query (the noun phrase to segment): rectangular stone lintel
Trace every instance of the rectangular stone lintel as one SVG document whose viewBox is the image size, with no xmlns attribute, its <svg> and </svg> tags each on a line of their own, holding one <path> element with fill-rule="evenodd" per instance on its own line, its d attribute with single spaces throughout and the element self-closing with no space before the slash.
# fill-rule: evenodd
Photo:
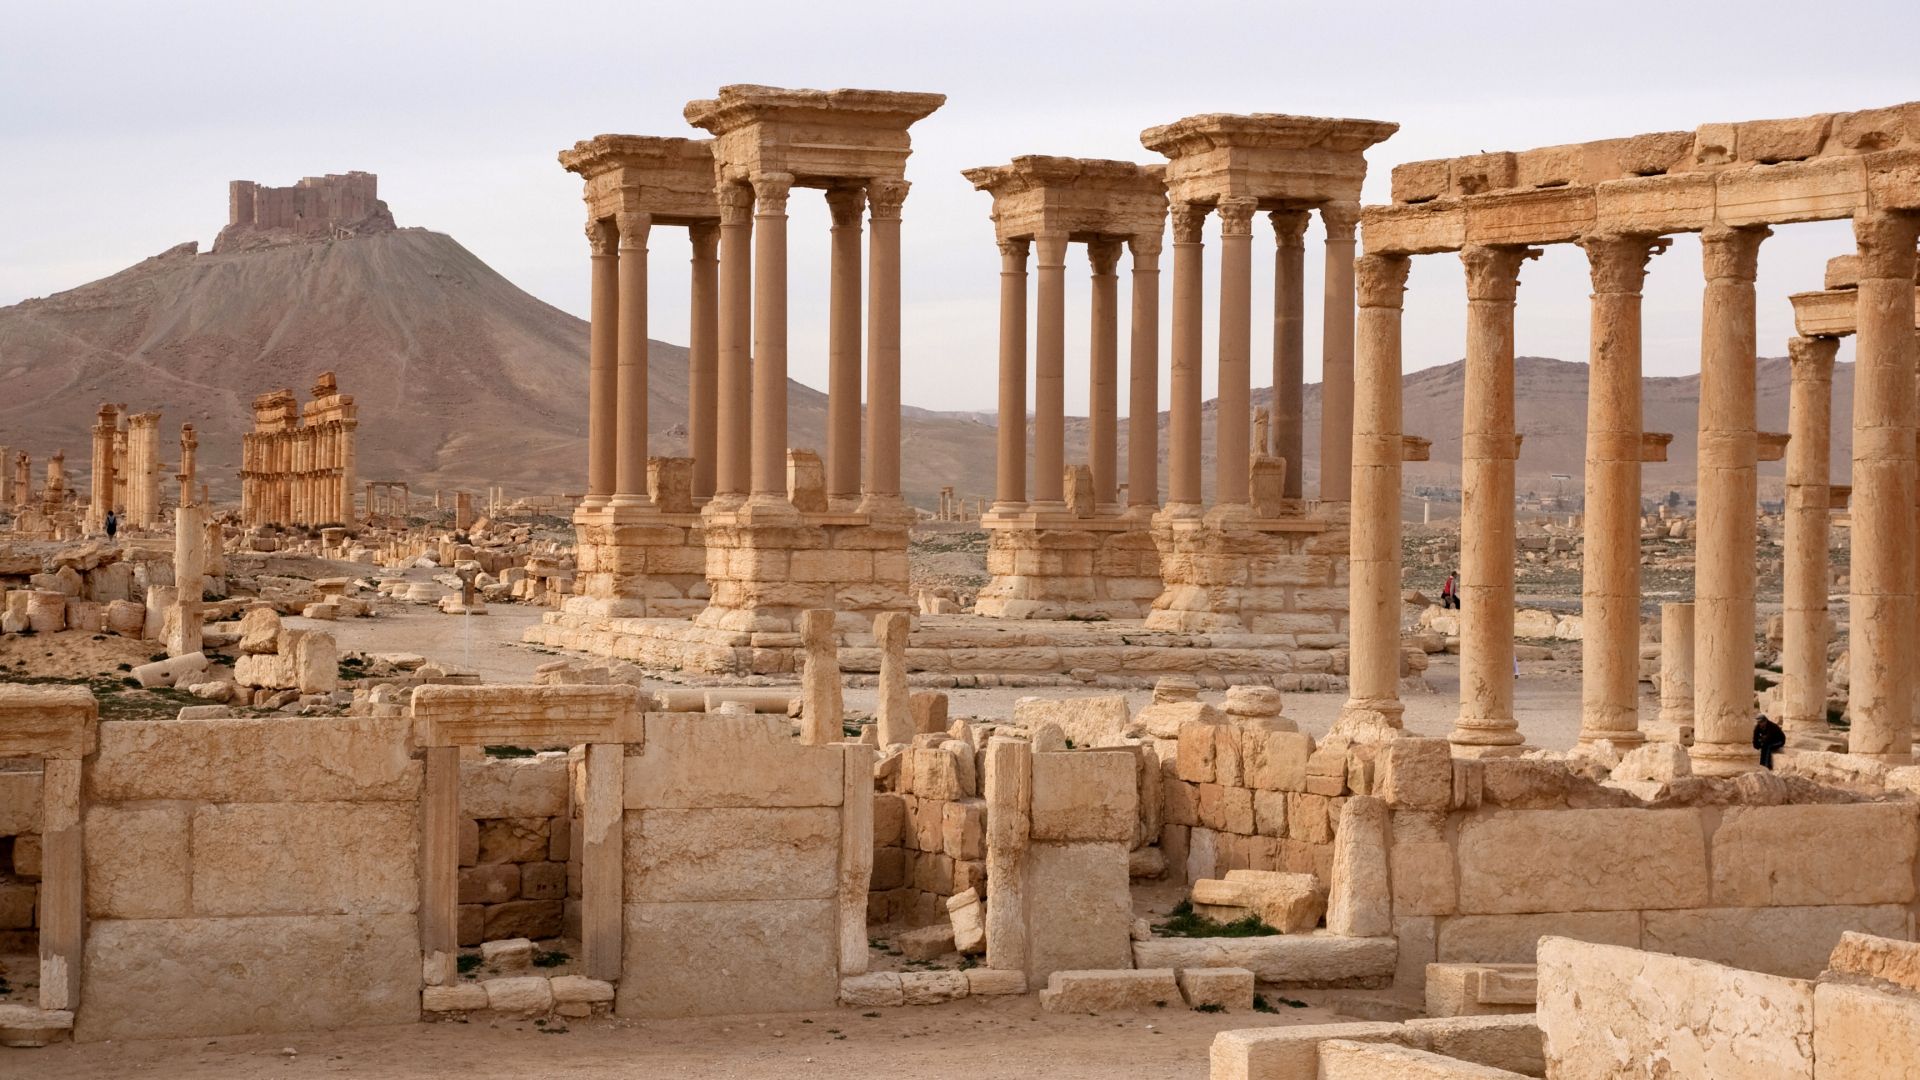
<svg viewBox="0 0 1920 1080">
<path fill-rule="evenodd" d="M 1671 433 L 1644 432 L 1641 437 L 1641 452 L 1640 461 L 1645 462 L 1666 462 L 1668 458 L 1668 447 L 1674 437 Z"/>
<path fill-rule="evenodd" d="M 594 743 L 639 745 L 644 743 L 644 717 L 638 688 L 630 685 L 579 685 L 465 686 L 432 685 L 416 688 L 411 703 L 419 743 L 428 747 L 506 745 L 549 747 Z"/>
<path fill-rule="evenodd" d="M 1422 462 L 1430 460 L 1430 455 L 1432 440 L 1421 437 L 1410 435 L 1402 435 L 1402 461 Z"/>
<path fill-rule="evenodd" d="M 1760 432 L 1757 436 L 1757 460 L 1766 462 L 1783 460 L 1789 443 L 1789 434 L 1780 432 Z"/>
<path fill-rule="evenodd" d="M 12 685 L 0 688 L 0 757 L 40 756 L 50 758 L 77 759 L 93 752 L 97 744 L 98 706 L 91 692 L 83 686 Z"/>
</svg>

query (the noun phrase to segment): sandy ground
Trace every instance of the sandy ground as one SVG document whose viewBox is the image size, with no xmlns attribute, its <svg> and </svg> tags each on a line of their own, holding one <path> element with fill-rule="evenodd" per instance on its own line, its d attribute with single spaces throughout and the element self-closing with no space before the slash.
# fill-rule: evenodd
<svg viewBox="0 0 1920 1080">
<path fill-rule="evenodd" d="M 908 1076 L 921 1080 L 1020 1080 L 1043 1075 L 1052 1080 L 1173 1080 L 1198 1080 L 1208 1074 L 1208 1047 L 1216 1031 L 1283 1024 L 1326 1023 L 1340 1018 L 1323 1007 L 1281 1008 L 1278 1014 L 1231 1012 L 1210 1015 L 1177 1008 L 1128 1015 L 1062 1016 L 1042 1012 L 1036 997 L 967 999 L 939 1006 L 662 1021 L 588 1020 L 557 1033 L 517 1021 L 401 1025 L 333 1033 L 60 1045 L 30 1052 L 0 1052 L 0 1076 L 13 1067 L 45 1080 L 139 1076 L 189 1080 L 339 1076 L 384 1080 L 437 1077 L 592 1080 L 645 1077 L 691 1077 L 766 1080 Z"/>
<path fill-rule="evenodd" d="M 410 653 L 422 655 L 452 671 L 477 671 L 487 683 L 530 683 L 536 668 L 557 658 L 550 653 L 539 653 L 519 642 L 526 627 L 538 623 L 545 609 L 529 605 L 490 605 L 486 615 L 453 616 L 427 605 L 381 603 L 378 616 L 324 622 L 291 616 L 282 620 L 287 627 L 325 630 L 333 634 L 339 648 L 343 651 Z"/>
</svg>

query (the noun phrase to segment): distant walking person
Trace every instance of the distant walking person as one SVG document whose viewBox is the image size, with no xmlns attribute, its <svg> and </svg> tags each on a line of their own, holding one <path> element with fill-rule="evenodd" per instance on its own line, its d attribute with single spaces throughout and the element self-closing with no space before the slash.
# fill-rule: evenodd
<svg viewBox="0 0 1920 1080">
<path fill-rule="evenodd" d="M 119 520 L 116 513 L 110 509 L 105 516 L 104 523 L 105 532 L 110 542 L 114 540 L 119 526 Z"/>
<path fill-rule="evenodd" d="M 1783 729 L 1772 721 L 1765 715 L 1761 715 L 1756 722 L 1753 733 L 1752 746 L 1760 752 L 1760 762 L 1763 768 L 1772 770 L 1774 753 L 1785 746 L 1786 738 Z"/>
<path fill-rule="evenodd" d="M 1460 603 L 1456 572 L 1449 572 L 1441 591 L 1441 606 L 1445 609 L 1460 609 Z"/>
</svg>

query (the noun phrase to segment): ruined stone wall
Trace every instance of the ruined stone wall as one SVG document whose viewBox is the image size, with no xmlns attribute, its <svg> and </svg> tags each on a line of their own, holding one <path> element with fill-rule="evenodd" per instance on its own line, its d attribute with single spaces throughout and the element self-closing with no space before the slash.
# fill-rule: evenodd
<svg viewBox="0 0 1920 1080">
<path fill-rule="evenodd" d="M 940 734 L 922 736 L 884 773 L 874 798 L 874 861 L 867 919 L 872 923 L 916 927 L 942 922 L 949 918 L 945 900 L 970 888 L 986 891 L 986 802 L 981 796 L 982 755 L 968 743 Z"/>
<path fill-rule="evenodd" d="M 1008 619 L 1056 619 L 1081 618 L 1136 619 L 1145 617 L 1162 591 L 1161 560 L 1151 532 L 1143 525 L 1125 530 L 1060 528 L 1043 530 L 1004 528 L 991 529 L 986 571 L 994 578 L 981 592 L 975 606 L 977 614 Z"/>
<path fill-rule="evenodd" d="M 478 757 L 461 763 L 457 943 L 464 947 L 510 938 L 548 939 L 561 937 L 570 927 L 577 936 L 580 863 L 574 832 L 576 806 L 571 804 L 568 755 L 561 753 L 543 753 L 533 757 Z"/>
<path fill-rule="evenodd" d="M 376 174 L 355 171 L 347 173 L 303 178 L 295 186 L 269 187 L 245 180 L 230 182 L 230 226 L 287 230 L 299 235 L 326 236 L 337 226 L 348 225 L 373 215 L 379 208 Z"/>
<path fill-rule="evenodd" d="M 37 950 L 37 907 L 42 864 L 41 829 L 42 805 L 41 769 L 38 760 L 0 759 L 0 954 L 33 955 Z"/>
<path fill-rule="evenodd" d="M 1335 832 L 1345 798 L 1358 792 L 1349 783 L 1348 742 L 1332 737 L 1317 745 L 1311 736 L 1229 716 L 1207 706 L 1194 703 L 1170 708 L 1186 708 L 1193 717 L 1177 723 L 1175 738 L 1157 740 L 1161 772 L 1158 841 L 1170 876 L 1189 882 L 1223 876 L 1232 869 L 1316 873 L 1324 883 L 1330 879 Z"/>
</svg>

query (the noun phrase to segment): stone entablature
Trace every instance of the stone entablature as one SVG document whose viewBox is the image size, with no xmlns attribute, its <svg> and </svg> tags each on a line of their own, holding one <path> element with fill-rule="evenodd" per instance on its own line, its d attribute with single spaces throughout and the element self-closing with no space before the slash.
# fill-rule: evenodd
<svg viewBox="0 0 1920 1080">
<path fill-rule="evenodd" d="M 339 393 L 333 372 L 323 372 L 313 387 L 312 397 L 303 410 L 290 390 L 277 390 L 253 399 L 254 429 L 243 435 L 242 482 L 242 521 L 246 526 L 352 524 L 355 518 L 354 491 L 356 485 L 354 435 L 357 425 L 357 408 L 351 396 Z"/>
</svg>

